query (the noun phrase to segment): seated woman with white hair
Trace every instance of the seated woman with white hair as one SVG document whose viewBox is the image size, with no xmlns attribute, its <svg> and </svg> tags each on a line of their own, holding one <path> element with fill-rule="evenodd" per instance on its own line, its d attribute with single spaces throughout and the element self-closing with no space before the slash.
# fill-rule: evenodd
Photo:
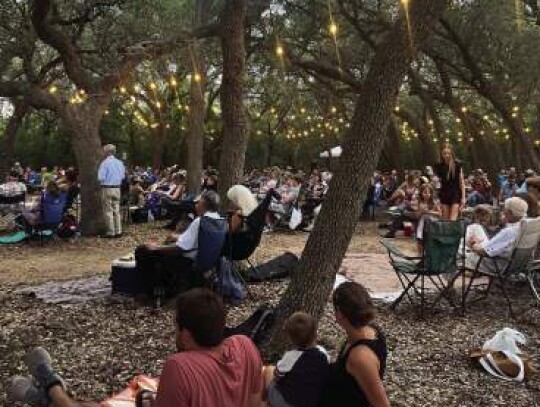
<svg viewBox="0 0 540 407">
<path fill-rule="evenodd" d="M 465 242 L 470 251 L 466 255 L 465 267 L 469 269 L 475 269 L 480 258 L 486 256 L 493 257 L 497 257 L 497 264 L 500 270 L 505 267 L 512 253 L 513 247 L 519 235 L 519 231 L 520 221 L 526 217 L 528 209 L 528 203 L 519 197 L 508 198 L 504 203 L 503 214 L 503 221 L 505 225 L 496 235 L 491 238 L 481 231 L 470 238 Z M 495 266 L 493 261 L 482 261 L 480 267 L 486 271 L 494 271 Z"/>
<path fill-rule="evenodd" d="M 250 215 L 253 210 L 258 206 L 257 200 L 248 188 L 242 185 L 235 185 L 229 189 L 227 193 L 227 197 L 230 203 L 229 211 L 231 215 L 230 220 L 230 230 L 234 233 L 242 227 L 244 218 Z"/>
</svg>

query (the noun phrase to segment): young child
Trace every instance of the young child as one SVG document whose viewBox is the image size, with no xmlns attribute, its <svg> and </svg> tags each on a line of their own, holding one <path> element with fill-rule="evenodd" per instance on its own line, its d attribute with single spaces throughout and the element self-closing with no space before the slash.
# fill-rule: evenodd
<svg viewBox="0 0 540 407">
<path fill-rule="evenodd" d="M 285 322 L 285 330 L 289 339 L 294 344 L 294 349 L 286 352 L 275 367 L 265 367 L 264 371 L 267 393 L 267 404 L 272 407 L 293 407 L 314 406 L 318 405 L 321 389 L 327 379 L 329 372 L 329 358 L 324 348 L 316 345 L 317 335 L 317 323 L 313 317 L 303 312 L 296 312 Z"/>
<path fill-rule="evenodd" d="M 423 230 L 426 219 L 439 218 L 442 214 L 440 206 L 436 200 L 435 202 L 433 189 L 430 184 L 425 184 L 421 187 L 418 199 L 414 200 L 411 206 L 418 220 L 418 224 L 416 232 L 418 254 L 422 256 L 423 250 Z"/>
</svg>

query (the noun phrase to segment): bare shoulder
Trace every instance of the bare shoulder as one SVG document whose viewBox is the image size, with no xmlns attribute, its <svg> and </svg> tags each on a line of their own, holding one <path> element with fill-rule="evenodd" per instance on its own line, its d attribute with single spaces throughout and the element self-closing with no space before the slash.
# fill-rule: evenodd
<svg viewBox="0 0 540 407">
<path fill-rule="evenodd" d="M 378 370 L 380 363 L 378 358 L 376 354 L 368 346 L 364 345 L 359 345 L 352 349 L 347 360 L 347 369 L 350 373 L 357 372 L 364 372 L 371 371 L 374 369 Z"/>
</svg>

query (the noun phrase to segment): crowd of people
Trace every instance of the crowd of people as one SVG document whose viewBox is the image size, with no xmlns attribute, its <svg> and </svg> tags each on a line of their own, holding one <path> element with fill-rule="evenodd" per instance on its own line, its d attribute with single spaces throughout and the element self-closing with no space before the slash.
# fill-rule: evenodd
<svg viewBox="0 0 540 407">
<path fill-rule="evenodd" d="M 386 366 L 387 350 L 385 336 L 375 322 L 375 308 L 367 290 L 358 283 L 346 282 L 337 287 L 332 296 L 335 319 L 346 335 L 346 341 L 333 363 L 324 348 L 317 344 L 317 322 L 309 313 L 297 312 L 289 317 L 284 328 L 292 346 L 275 365 L 263 366 L 259 351 L 251 340 L 244 335 L 225 336 L 226 312 L 222 300 L 209 289 L 194 289 L 181 294 L 177 300 L 175 324 L 176 352 L 168 357 L 161 372 L 157 393 L 142 390 L 138 397 L 138 407 L 207 407 L 211 406 L 232 407 L 262 407 L 371 406 L 384 407 L 390 405 L 382 382 Z M 74 401 L 68 394 L 66 384 L 53 367 L 52 359 L 45 349 L 37 348 L 24 357 L 30 376 L 17 376 L 12 379 L 11 398 L 38 407 L 98 407 L 98 403 Z"/>
</svg>

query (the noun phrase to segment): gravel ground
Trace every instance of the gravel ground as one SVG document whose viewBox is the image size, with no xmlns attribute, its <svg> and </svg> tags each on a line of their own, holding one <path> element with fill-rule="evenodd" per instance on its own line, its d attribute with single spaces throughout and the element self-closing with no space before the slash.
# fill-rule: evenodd
<svg viewBox="0 0 540 407">
<path fill-rule="evenodd" d="M 46 347 L 52 355 L 57 367 L 73 394 L 82 399 L 99 400 L 124 387 L 129 379 L 139 372 L 158 376 L 165 357 L 173 351 L 173 315 L 170 309 L 153 310 L 130 301 L 118 302 L 110 300 L 69 308 L 44 304 L 34 298 L 13 294 L 13 290 L 18 281 L 42 281 L 44 276 L 23 279 L 4 278 L 0 293 L 0 406 L 13 406 L 7 399 L 6 388 L 12 375 L 25 373 L 22 357 L 26 351 L 37 345 Z M 524 350 L 537 357 L 540 352 L 540 311 L 533 308 L 515 322 L 508 318 L 505 303 L 492 297 L 489 301 L 473 305 L 465 318 L 453 315 L 447 308 L 419 320 L 414 311 L 405 303 L 394 312 L 381 307 L 378 322 L 386 333 L 390 352 L 385 383 L 393 406 L 534 406 L 534 395 L 540 395 L 540 381 L 537 376 L 525 384 L 508 383 L 492 378 L 469 363 L 467 351 L 492 336 L 497 330 L 507 326 L 518 329 L 530 339 Z M 260 304 L 277 302 L 286 285 L 286 281 L 252 285 L 253 300 L 229 309 L 229 324 L 235 324 L 241 321 Z M 319 326 L 320 342 L 335 354 L 343 340 L 342 333 L 332 320 L 330 307 Z M 274 235 L 265 239 L 262 258 L 270 256 L 277 246 L 301 248 L 305 239 L 302 235 Z M 372 243 L 370 247 L 377 251 L 374 237 L 361 235 L 353 245 L 360 247 L 366 239 Z M 53 262 L 53 254 L 65 252 L 65 248 L 51 247 L 44 250 Z M 24 255 L 17 251 L 17 255 L 24 266 Z M 6 259 L 12 257 L 5 251 L 0 253 Z M 126 249 L 120 243 L 117 252 Z M 78 253 L 77 247 L 68 249 Z M 523 301 L 521 310 L 527 305 Z"/>
</svg>

